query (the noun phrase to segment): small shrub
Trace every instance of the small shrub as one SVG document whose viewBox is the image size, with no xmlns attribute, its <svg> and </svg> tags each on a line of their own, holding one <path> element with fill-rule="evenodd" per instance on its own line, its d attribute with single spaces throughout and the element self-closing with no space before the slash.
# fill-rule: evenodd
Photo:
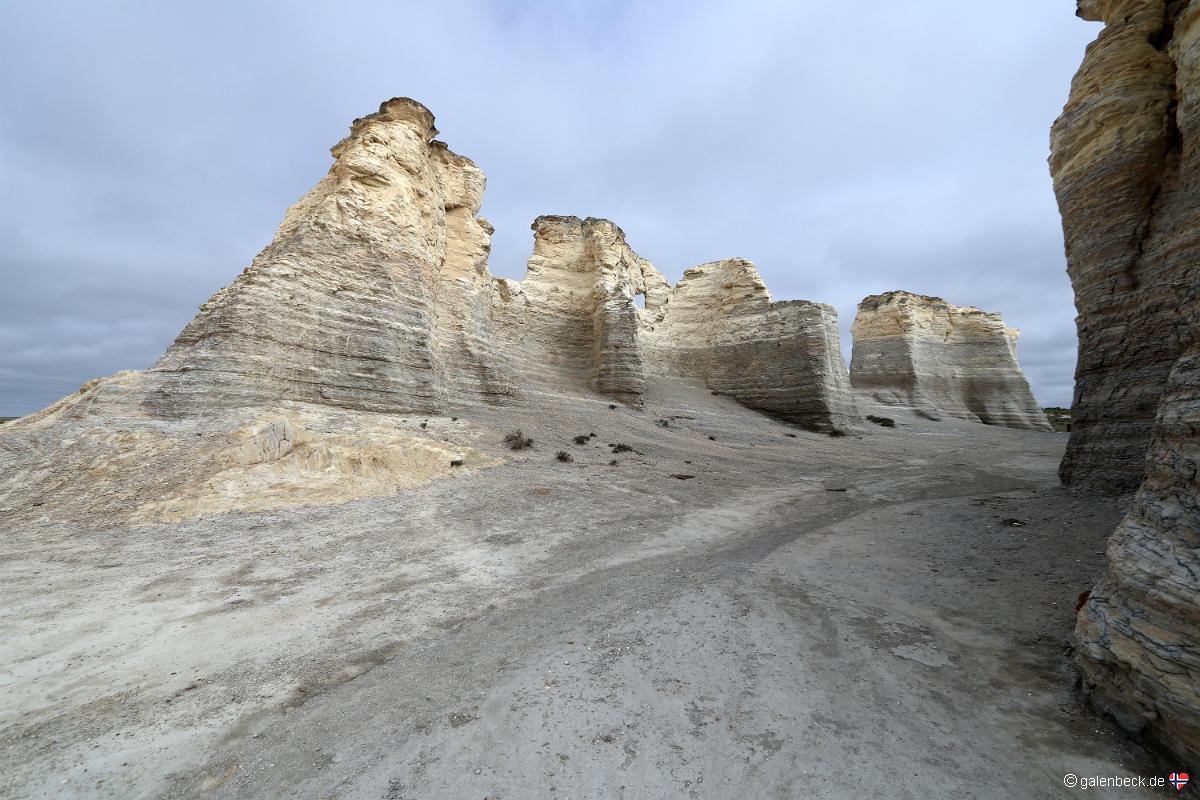
<svg viewBox="0 0 1200 800">
<path fill-rule="evenodd" d="M 894 419 L 870 414 L 866 416 L 869 421 L 880 426 L 890 428 L 895 427 Z"/>
<path fill-rule="evenodd" d="M 612 449 L 612 453 L 634 452 L 634 448 L 626 444 L 620 443 L 611 445 Z"/>
<path fill-rule="evenodd" d="M 420 428 L 425 429 L 427 428 L 427 422 L 421 422 L 420 424 Z"/>
<path fill-rule="evenodd" d="M 460 458 L 456 459 L 452 459 L 450 463 L 450 467 L 458 467 L 463 466 L 464 460 Z"/>
<path fill-rule="evenodd" d="M 665 419 L 660 419 L 656 421 L 656 425 L 662 428 L 669 428 L 669 420 Z"/>
<path fill-rule="evenodd" d="M 505 436 L 504 442 L 510 449 L 515 450 L 527 449 L 533 446 L 533 440 L 525 436 L 522 431 L 519 429 Z"/>
<path fill-rule="evenodd" d="M 591 437 L 587 435 L 578 435 L 573 438 L 573 442 L 577 445 L 582 445 L 587 444 Z"/>
<path fill-rule="evenodd" d="M 834 428 L 836 429 L 831 429 L 828 433 L 829 436 L 833 438 L 837 438 L 846 436 L 846 433 L 844 431 Z"/>
<path fill-rule="evenodd" d="M 556 459 L 561 462 L 572 462 L 573 458 L 568 452 L 564 451 L 558 451 L 555 456 Z"/>
</svg>

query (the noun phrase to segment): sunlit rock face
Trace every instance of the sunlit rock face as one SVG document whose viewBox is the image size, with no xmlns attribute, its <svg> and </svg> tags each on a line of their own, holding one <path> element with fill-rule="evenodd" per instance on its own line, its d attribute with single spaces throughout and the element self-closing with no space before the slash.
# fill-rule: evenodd
<svg viewBox="0 0 1200 800">
<path fill-rule="evenodd" d="M 1194 157 L 1195 143 L 1185 135 L 1194 89 L 1192 42 L 1196 3 L 1149 0 L 1097 0 L 1078 4 L 1080 16 L 1107 24 L 1090 47 L 1072 84 L 1070 98 L 1052 130 L 1050 166 L 1063 222 L 1069 273 L 1075 290 L 1079 344 L 1071 439 L 1060 472 L 1063 482 L 1092 491 L 1117 494 L 1134 490 L 1143 477 L 1143 463 L 1160 397 L 1168 374 L 1183 348 L 1181 304 L 1184 290 L 1198 281 L 1200 267 L 1195 256 L 1200 230 L 1199 202 L 1184 165 Z"/>
<path fill-rule="evenodd" d="M 818 430 L 846 427 L 855 421 L 832 308 L 802 301 L 773 304 L 752 264 L 738 259 L 697 267 L 675 288 L 629 246 L 621 229 L 607 220 L 546 215 L 533 222 L 534 246 L 524 281 L 491 277 L 487 267 L 492 229 L 479 215 L 486 177 L 478 167 L 437 140 L 432 113 L 416 101 L 398 97 L 351 125 L 350 135 L 332 148 L 333 166 L 316 187 L 290 208 L 273 240 L 232 283 L 209 299 L 152 368 L 98 379 L 39 413 L 5 425 L 0 434 L 0 504 L 9 521 L 38 519 L 49 495 L 60 518 L 151 522 L 378 496 L 499 463 L 471 447 L 481 433 L 458 419 L 436 424 L 420 418 L 483 405 L 528 404 L 547 393 L 641 405 L 650 374 L 692 379 L 785 420 Z"/>
<path fill-rule="evenodd" d="M 884 404 L 909 408 L 930 417 L 946 416 L 1013 428 L 1051 430 L 1050 426 L 1032 394 L 1016 358 L 1017 331 L 1005 327 L 1000 315 L 969 307 L 958 307 L 939 298 L 898 291 L 867 297 L 860 304 L 852 326 L 853 344 L 851 386 Z"/>
<path fill-rule="evenodd" d="M 567 216 L 541 216 L 533 223 L 534 245 L 524 280 L 503 282 L 501 324 L 497 334 L 519 369 L 522 381 L 535 390 L 563 393 L 596 392 L 633 405 L 641 404 L 645 386 L 644 358 L 639 342 L 640 312 L 634 297 L 645 295 L 647 308 L 662 307 L 670 287 L 666 279 L 627 244 L 623 230 L 608 220 Z"/>
<path fill-rule="evenodd" d="M 1157 741 L 1188 763 L 1200 761 L 1200 414 L 1200 272 L 1200 3 L 1190 2 L 1080 2 L 1080 15 L 1107 24 L 1088 51 L 1072 86 L 1071 97 L 1053 132 L 1051 166 L 1063 216 L 1071 277 L 1076 290 L 1080 338 L 1073 435 L 1062 470 L 1064 480 L 1089 489 L 1121 492 L 1141 482 L 1129 511 L 1108 544 L 1109 568 L 1078 616 L 1077 633 L 1084 690 L 1124 726 Z"/>
<path fill-rule="evenodd" d="M 214 295 L 150 372 L 160 385 L 146 401 L 164 416 L 287 399 L 362 410 L 433 412 L 452 399 L 510 397 L 515 391 L 505 358 L 495 349 L 490 298 L 494 282 L 486 269 L 491 227 L 476 215 L 483 197 L 484 175 L 474 164 L 434 140 L 433 116 L 415 100 L 395 99 L 383 104 L 379 112 L 354 122 L 349 136 L 333 148 L 334 164 L 321 183 L 289 210 L 273 241 L 232 284 Z"/>
<path fill-rule="evenodd" d="M 209 300 L 151 372 L 160 386 L 144 401 L 166 417 L 222 405 L 239 406 L 289 400 L 371 411 L 429 413 L 481 403 L 509 403 L 530 393 L 595 393 L 636 406 L 642 402 L 647 374 L 686 374 L 751 406 L 818 430 L 847 424 L 854 416 L 832 308 L 804 302 L 773 303 L 752 263 L 738 259 L 695 267 L 676 288 L 629 246 L 621 229 L 609 220 L 546 215 L 533 222 L 534 246 L 524 281 L 496 280 L 487 271 L 491 226 L 478 216 L 485 179 L 480 168 L 434 139 L 433 116 L 416 101 L 395 98 L 352 126 L 351 135 L 332 149 L 336 161 L 327 177 L 290 210 L 274 241 L 235 282 Z M 697 327 L 685 321 L 696 312 L 705 318 Z M 690 359 L 694 369 L 676 368 Z"/>
</svg>

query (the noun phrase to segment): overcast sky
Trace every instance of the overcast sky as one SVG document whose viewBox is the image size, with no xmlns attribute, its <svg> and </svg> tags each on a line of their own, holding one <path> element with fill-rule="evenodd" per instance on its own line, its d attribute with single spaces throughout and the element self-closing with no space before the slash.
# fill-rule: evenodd
<svg viewBox="0 0 1200 800">
<path fill-rule="evenodd" d="M 1047 171 L 1048 133 L 1095 26 L 1076 19 L 1072 0 L 1013 0 L 1003 5 L 946 0 L 783 0 L 779 2 L 230 2 L 40 2 L 0 7 L 0 415 L 27 414 L 99 375 L 151 365 L 208 296 L 232 280 L 269 240 L 287 208 L 328 171 L 330 148 L 353 120 L 392 96 L 412 96 L 430 107 L 450 148 L 474 159 L 489 175 L 483 214 L 496 226 L 491 272 L 520 278 L 532 244 L 531 220 L 543 213 L 609 217 L 623 227 L 632 246 L 675 282 L 689 265 L 737 255 L 756 261 L 775 299 L 820 299 L 839 308 L 845 342 L 855 306 L 864 295 L 902 288 L 1000 312 L 1022 332 L 1020 359 L 1043 405 L 1069 405 L 1075 356 L 1074 305 L 1064 263 L 1060 224 Z"/>
</svg>

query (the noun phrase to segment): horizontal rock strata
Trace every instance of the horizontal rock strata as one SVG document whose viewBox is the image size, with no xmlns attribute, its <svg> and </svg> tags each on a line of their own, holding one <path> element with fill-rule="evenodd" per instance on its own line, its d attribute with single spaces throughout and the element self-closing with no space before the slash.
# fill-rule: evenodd
<svg viewBox="0 0 1200 800">
<path fill-rule="evenodd" d="M 773 302 L 753 263 L 743 259 L 729 259 L 690 268 L 670 294 L 661 318 L 647 335 L 655 356 L 651 367 L 660 373 L 702 380 L 709 388 L 737 399 L 741 403 L 811 429 L 824 431 L 852 427 L 861 421 L 849 390 L 848 374 L 841 351 L 836 312 L 831 306 L 807 301 Z M 653 313 L 654 305 L 647 300 L 647 311 Z"/>
<path fill-rule="evenodd" d="M 524 281 L 496 280 L 487 271 L 491 226 L 476 216 L 483 198 L 484 173 L 434 139 L 433 116 L 415 101 L 397 98 L 352 126 L 351 135 L 333 148 L 334 165 L 319 185 L 290 210 L 274 241 L 233 284 L 209 300 L 151 372 L 157 387 L 143 402 L 165 417 L 284 400 L 325 404 L 367 411 L 428 413 L 484 402 L 508 402 L 525 392 L 596 393 L 634 405 L 641 403 L 647 372 L 673 372 L 648 363 L 647 346 L 670 361 L 672 351 L 710 353 L 703 367 L 689 373 L 757 408 L 820 430 L 846 423 L 851 403 L 828 306 L 772 304 L 752 264 L 739 261 L 741 273 L 752 274 L 753 293 L 742 302 L 721 282 L 737 270 L 707 265 L 688 274 L 716 274 L 716 280 L 686 280 L 674 289 L 649 262 L 635 254 L 618 226 L 604 219 L 545 216 L 534 221 L 534 247 Z M 694 342 L 686 325 L 678 333 L 662 319 L 676 296 L 697 297 L 707 314 L 716 315 Z M 634 303 L 639 294 L 646 298 L 645 310 Z"/>
<path fill-rule="evenodd" d="M 1142 479 L 1144 458 L 1163 385 L 1182 348 L 1179 318 L 1180 291 L 1200 280 L 1200 264 L 1195 255 L 1200 236 L 1198 201 L 1183 172 L 1184 151 L 1197 145 L 1182 135 L 1190 86 L 1195 80 L 1191 36 L 1196 3 L 1149 0 L 1088 0 L 1079 4 L 1079 15 L 1107 23 L 1074 77 L 1068 102 L 1052 129 L 1050 166 L 1063 223 L 1069 274 L 1075 290 L 1079 343 L 1071 438 L 1060 472 L 1065 483 L 1100 493 L 1132 492 Z"/>
<path fill-rule="evenodd" d="M 1193 345 L 1176 364 L 1166 387 L 1146 463 L 1146 476 L 1126 517 L 1108 543 L 1109 571 L 1093 590 L 1077 621 L 1078 659 L 1084 674 L 1084 687 L 1099 707 L 1113 715 L 1124 727 L 1154 739 L 1188 763 L 1200 763 L 1200 501 L 1200 346 Z"/>
<path fill-rule="evenodd" d="M 383 104 L 379 112 L 354 122 L 349 136 L 333 148 L 334 165 L 318 186 L 291 208 L 273 241 L 236 280 L 208 301 L 149 374 L 158 385 L 145 402 L 166 417 L 285 400 L 384 412 L 430 412 L 445 407 L 449 398 L 510 396 L 515 390 L 503 356 L 496 351 L 491 322 L 493 281 L 486 269 L 491 227 L 475 216 L 483 199 L 484 175 L 474 164 L 434 140 L 433 116 L 417 102 L 399 98 Z"/>
<path fill-rule="evenodd" d="M 1080 612 L 1077 629 L 1083 685 L 1097 706 L 1111 713 L 1122 725 L 1162 744 L 1185 764 L 1200 761 L 1200 339 L 1200 3 L 1156 0 L 1080 2 L 1080 16 L 1107 23 L 1096 42 L 1089 47 L 1062 118 L 1054 125 L 1052 166 L 1066 235 L 1069 267 L 1079 310 L 1080 351 L 1072 439 L 1061 473 L 1067 481 L 1091 489 L 1122 492 L 1144 477 L 1127 515 L 1108 544 L 1109 569 Z"/>
<path fill-rule="evenodd" d="M 523 281 L 496 279 L 487 270 L 492 227 L 479 216 L 485 181 L 483 171 L 436 139 L 432 113 L 413 100 L 399 98 L 383 103 L 378 112 L 354 121 L 348 136 L 332 148 L 333 166 L 315 188 L 290 208 L 273 240 L 232 283 L 209 299 L 153 368 L 97 380 L 39 414 L 4 426 L 0 444 L 0 506 L 55 494 L 79 514 L 172 520 L 203 514 L 389 494 L 416 481 L 465 472 L 488 461 L 466 445 L 472 436 L 457 429 L 434 441 L 415 419 L 473 405 L 533 403 L 539 393 L 610 399 L 638 406 L 650 374 L 694 378 L 763 411 L 816 430 L 846 427 L 856 420 L 831 308 L 807 302 L 772 303 L 752 264 L 738 260 L 699 267 L 675 288 L 627 244 L 621 228 L 604 219 L 546 216 L 534 221 L 534 250 Z"/>
<path fill-rule="evenodd" d="M 572 393 L 595 391 L 627 403 L 640 404 L 645 386 L 645 373 L 639 339 L 639 311 L 633 298 L 643 294 L 654 307 L 664 306 L 670 286 L 665 278 L 627 244 L 622 229 L 608 220 L 567 216 L 542 216 L 533 223 L 534 245 L 525 280 L 504 282 L 499 335 L 506 349 L 520 364 L 522 382 L 534 389 Z"/>
<path fill-rule="evenodd" d="M 1016 360 L 1016 331 L 1005 327 L 1000 315 L 973 308 L 955 306 L 939 298 L 903 292 L 892 292 L 863 299 L 852 326 L 853 348 L 850 376 L 852 386 L 884 404 L 907 407 L 931 416 L 943 415 L 1007 427 L 1043 430 L 1051 429 Z"/>
</svg>

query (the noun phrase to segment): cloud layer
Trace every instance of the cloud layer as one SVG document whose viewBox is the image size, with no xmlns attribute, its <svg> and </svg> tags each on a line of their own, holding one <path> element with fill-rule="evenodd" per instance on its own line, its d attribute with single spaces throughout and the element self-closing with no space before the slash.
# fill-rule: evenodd
<svg viewBox="0 0 1200 800">
<path fill-rule="evenodd" d="M 738 254 L 755 260 L 777 299 L 806 298 L 834 303 L 847 329 L 859 298 L 902 288 L 1003 312 L 1007 323 L 1023 329 L 1020 358 L 1042 403 L 1069 406 L 1075 353 L 1074 308 L 1062 252 L 1061 231 L 1047 170 L 1048 131 L 1095 27 L 1075 19 L 1070 1 L 1016 0 L 998 14 L 992 5 L 933 0 L 918 4 L 837 2 L 456 2 L 421 4 L 357 1 L 336 3 L 8 3 L 0 13 L 0 182 L 0 416 L 32 412 L 96 376 L 150 365 L 211 293 L 231 280 L 270 238 L 284 211 L 328 170 L 328 150 L 350 123 L 390 96 L 409 95 L 430 106 L 450 147 L 474 159 L 490 176 L 483 214 L 496 225 L 492 272 L 520 278 L 532 243 L 529 223 L 543 212 L 610 217 L 624 228 L 632 245 L 674 281 L 688 266 Z"/>
</svg>

